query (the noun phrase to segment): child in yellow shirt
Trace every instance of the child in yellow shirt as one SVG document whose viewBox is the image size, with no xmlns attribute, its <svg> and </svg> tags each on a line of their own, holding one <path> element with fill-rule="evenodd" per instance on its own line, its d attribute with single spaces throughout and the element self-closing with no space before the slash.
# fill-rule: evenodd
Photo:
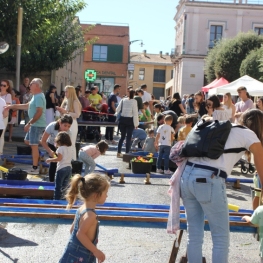
<svg viewBox="0 0 263 263">
<path fill-rule="evenodd" d="M 189 116 L 188 115 L 185 119 L 185 126 L 180 129 L 178 135 L 178 141 L 183 140 L 185 140 L 189 132 L 191 131 L 193 122 L 193 118 Z"/>
</svg>

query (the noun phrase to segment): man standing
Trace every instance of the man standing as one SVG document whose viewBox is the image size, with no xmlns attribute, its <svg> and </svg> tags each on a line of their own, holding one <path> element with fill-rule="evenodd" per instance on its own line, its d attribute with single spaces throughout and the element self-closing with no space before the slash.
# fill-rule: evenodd
<svg viewBox="0 0 263 263">
<path fill-rule="evenodd" d="M 143 96 L 142 97 L 143 102 L 147 101 L 148 103 L 149 101 L 149 107 L 148 107 L 151 113 L 152 113 L 152 99 L 151 94 L 147 92 L 147 86 L 146 84 L 142 84 L 141 87 L 141 88 L 144 92 Z"/>
<path fill-rule="evenodd" d="M 108 121 L 111 122 L 115 122 L 116 120 L 116 116 L 112 115 L 115 114 L 118 102 L 117 95 L 119 94 L 121 85 L 115 84 L 114 87 L 113 91 L 110 95 L 108 99 L 108 113 L 111 115 L 108 115 Z M 114 127 L 106 127 L 105 140 L 106 138 L 107 143 L 112 144 L 117 144 L 117 142 L 113 140 Z"/>
<path fill-rule="evenodd" d="M 240 101 L 235 104 L 236 110 L 236 112 L 234 116 L 235 118 L 235 123 L 238 124 L 239 124 L 240 116 L 241 118 L 242 113 L 249 109 L 250 109 L 254 108 L 254 104 L 252 100 L 249 97 L 249 95 L 246 88 L 244 87 L 239 87 L 237 90 L 240 100 Z"/>
<path fill-rule="evenodd" d="M 25 143 L 31 146 L 32 152 L 33 163 L 33 167 L 26 171 L 30 174 L 39 174 L 38 162 L 39 160 L 39 154 L 38 145 L 41 137 L 46 126 L 46 116 L 45 118 L 46 102 L 45 97 L 42 91 L 43 81 L 39 78 L 34 78 L 31 82 L 29 86 L 31 92 L 33 96 L 29 103 L 25 104 L 19 104 L 11 105 L 6 107 L 7 109 L 24 110 L 28 110 L 29 122 L 25 125 L 24 130 L 26 133 L 25 140 L 24 138 Z"/>
<path fill-rule="evenodd" d="M 27 89 L 29 89 L 29 85 L 30 81 L 28 77 L 25 77 L 22 84 L 19 86 L 19 90 L 20 94 L 19 98 L 21 105 L 23 102 L 23 97 L 25 93 L 26 95 Z M 20 124 L 22 117 L 22 112 L 24 111 L 20 110 L 18 112 L 18 125 Z"/>
</svg>

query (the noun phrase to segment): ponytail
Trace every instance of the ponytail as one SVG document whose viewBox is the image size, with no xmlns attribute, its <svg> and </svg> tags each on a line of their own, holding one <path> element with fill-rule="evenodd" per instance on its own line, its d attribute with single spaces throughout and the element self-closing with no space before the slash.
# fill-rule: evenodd
<svg viewBox="0 0 263 263">
<path fill-rule="evenodd" d="M 75 202 L 78 196 L 79 192 L 79 185 L 81 181 L 82 177 L 80 174 L 77 174 L 73 176 L 71 180 L 70 187 L 67 192 L 65 197 L 68 202 L 66 209 L 71 209 Z"/>
</svg>

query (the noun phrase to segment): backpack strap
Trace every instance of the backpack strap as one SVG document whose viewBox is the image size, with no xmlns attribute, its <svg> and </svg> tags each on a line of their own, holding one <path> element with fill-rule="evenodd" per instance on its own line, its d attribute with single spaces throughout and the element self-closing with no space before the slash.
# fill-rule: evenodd
<svg viewBox="0 0 263 263">
<path fill-rule="evenodd" d="M 246 151 L 247 149 L 243 147 L 239 147 L 241 148 L 234 148 L 226 149 L 225 148 L 224 153 L 239 153 L 243 151 Z M 238 128 L 247 129 L 247 128 L 241 125 L 234 125 L 236 126 L 232 126 L 232 128 Z"/>
</svg>

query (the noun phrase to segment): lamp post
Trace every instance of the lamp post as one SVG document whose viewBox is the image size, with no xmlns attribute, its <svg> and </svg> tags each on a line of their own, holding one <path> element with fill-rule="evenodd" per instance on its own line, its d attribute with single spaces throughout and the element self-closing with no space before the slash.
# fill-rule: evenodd
<svg viewBox="0 0 263 263">
<path fill-rule="evenodd" d="M 130 45 L 135 42 L 140 41 L 142 42 L 140 44 L 142 48 L 144 46 L 143 41 L 144 40 L 132 40 L 134 41 L 130 41 L 129 44 Z"/>
<path fill-rule="evenodd" d="M 104 85 L 105 79 L 102 79 L 102 85 L 103 83 L 102 90 L 104 93 Z"/>
</svg>

